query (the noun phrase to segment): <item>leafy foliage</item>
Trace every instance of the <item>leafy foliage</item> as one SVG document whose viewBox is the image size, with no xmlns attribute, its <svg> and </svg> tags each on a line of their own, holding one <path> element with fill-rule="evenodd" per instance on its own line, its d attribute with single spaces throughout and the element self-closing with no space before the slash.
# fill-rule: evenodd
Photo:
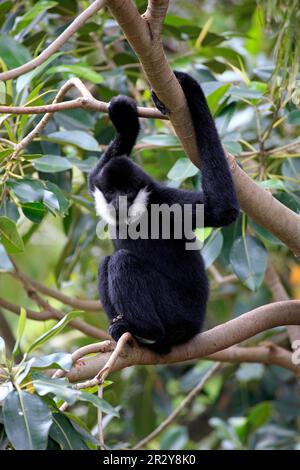
<svg viewBox="0 0 300 470">
<path fill-rule="evenodd" d="M 0 338 L 1 377 L 0 390 L 0 448 L 31 449 L 81 449 L 96 448 L 95 431 L 97 407 L 107 413 L 104 422 L 107 442 L 112 446 L 131 445 L 154 429 L 198 382 L 206 363 L 166 367 L 140 367 L 120 372 L 102 400 L 95 395 L 95 390 L 80 392 L 73 389 L 66 379 L 50 379 L 40 374 L 57 368 L 69 371 L 72 357 L 66 353 L 92 341 L 68 327 L 68 322 L 79 315 L 92 326 L 107 328 L 103 314 L 73 312 L 58 299 L 52 304 L 66 315 L 60 323 L 33 321 L 26 317 L 26 309 L 36 309 L 36 305 L 9 274 L 14 269 L 9 255 L 34 279 L 73 297 L 97 299 L 97 267 L 101 258 L 113 249 L 108 238 L 99 240 L 96 235 L 96 218 L 87 186 L 87 174 L 112 138 L 113 130 L 107 115 L 88 110 L 76 109 L 56 113 L 38 138 L 22 150 L 17 159 L 10 160 L 15 144 L 27 135 L 40 120 L 38 115 L 0 115 L 0 297 L 22 306 L 19 327 L 8 311 L 3 312 L 17 338 L 14 351 Z M 171 3 L 163 31 L 163 40 L 171 67 L 187 71 L 201 82 L 225 148 L 235 156 L 239 164 L 255 181 L 293 211 L 300 213 L 300 147 L 297 141 L 300 123 L 299 98 L 299 14 L 296 1 L 277 0 L 265 2 L 247 1 L 210 3 L 183 0 Z M 162 449 L 225 448 L 244 449 L 299 448 L 299 430 L 297 386 L 290 373 L 276 368 L 246 364 L 227 367 L 207 383 L 204 390 L 182 417 L 148 445 Z M 89 20 L 60 51 L 32 71 L 16 79 L 0 83 L 0 104 L 36 106 L 51 103 L 64 82 L 71 77 L 80 77 L 95 97 L 107 102 L 119 93 L 132 95 L 141 106 L 152 105 L 148 86 L 137 59 L 116 23 L 105 10 Z M 196 234 L 204 241 L 203 254 L 206 268 L 217 267 L 224 277 L 235 273 L 237 280 L 218 287 L 213 278 L 207 320 L 210 327 L 272 300 L 263 280 L 269 254 L 274 258 L 291 295 L 299 296 L 300 279 L 296 275 L 295 261 L 278 239 L 243 214 L 236 223 L 221 230 L 206 229 Z M 6 70 L 23 64 L 40 53 L 87 4 L 80 0 L 66 2 L 25 0 L 14 2 L 9 0 L 0 3 L 0 69 Z M 142 128 L 133 158 L 153 177 L 171 186 L 195 189 L 201 188 L 201 175 L 183 153 L 179 142 L 166 123 L 153 120 L 141 120 Z M 69 403 L 71 412 L 58 411 L 63 399 Z M 137 0 L 138 9 L 143 10 L 146 2 Z M 117 406 L 122 419 L 115 419 Z M 71 90 L 65 99 L 75 98 Z M 294 281 L 289 284 L 289 271 Z M 279 332 L 272 331 L 267 338 Z"/>
</svg>

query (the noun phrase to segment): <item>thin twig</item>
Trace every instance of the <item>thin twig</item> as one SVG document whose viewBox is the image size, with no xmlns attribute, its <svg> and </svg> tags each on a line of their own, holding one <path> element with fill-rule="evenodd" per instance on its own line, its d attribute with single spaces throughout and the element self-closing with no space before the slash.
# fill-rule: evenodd
<svg viewBox="0 0 300 470">
<path fill-rule="evenodd" d="M 213 265 L 211 265 L 208 269 L 209 271 L 212 275 L 217 284 L 222 285 L 228 283 L 237 282 L 238 280 L 237 276 L 235 274 L 231 274 L 226 276 L 221 275 L 217 268 Z"/>
<path fill-rule="evenodd" d="M 98 406 L 97 413 L 98 429 L 98 433 L 100 448 L 101 450 L 105 450 L 106 448 L 104 439 L 103 424 L 103 416 L 102 409 L 99 407 Z M 103 397 L 103 383 L 101 382 L 98 386 L 98 396 L 101 400 Z"/>
<path fill-rule="evenodd" d="M 109 103 L 98 100 L 92 97 L 84 99 L 85 98 L 78 97 L 78 98 L 71 100 L 58 103 L 47 104 L 38 106 L 4 106 L 0 105 L 0 114 L 27 115 L 51 113 L 67 110 L 83 108 L 84 109 L 88 109 L 104 113 L 108 113 Z M 149 107 L 138 107 L 137 109 L 139 117 L 144 118 L 152 118 L 164 120 L 169 120 L 168 116 L 163 114 L 155 108 Z"/>
<path fill-rule="evenodd" d="M 22 273 L 23 278 L 28 280 L 35 289 L 43 294 L 60 301 L 62 303 L 71 307 L 88 311 L 99 312 L 102 308 L 100 301 L 92 300 L 87 300 L 75 298 L 68 296 L 53 288 L 49 288 L 49 287 L 37 281 Z M 15 272 L 11 272 L 7 274 L 9 274 L 16 278 L 16 279 L 20 281 L 19 275 L 18 277 Z"/>
<path fill-rule="evenodd" d="M 79 15 L 74 20 L 63 32 L 63 33 L 56 38 L 39 56 L 28 62 L 14 69 L 4 72 L 0 73 L 0 81 L 9 80 L 15 78 L 28 72 L 32 70 L 43 63 L 66 43 L 70 37 L 72 37 L 77 30 L 86 23 L 86 21 L 102 8 L 103 8 L 107 0 L 96 0 L 85 10 Z"/>
<path fill-rule="evenodd" d="M 171 424 L 172 424 L 177 417 L 184 408 L 192 402 L 203 388 L 206 383 L 210 378 L 219 368 L 222 363 L 218 362 L 211 367 L 201 379 L 199 383 L 192 389 L 186 397 L 174 411 L 153 431 L 132 448 L 136 450 L 140 449 L 144 447 Z"/>
</svg>

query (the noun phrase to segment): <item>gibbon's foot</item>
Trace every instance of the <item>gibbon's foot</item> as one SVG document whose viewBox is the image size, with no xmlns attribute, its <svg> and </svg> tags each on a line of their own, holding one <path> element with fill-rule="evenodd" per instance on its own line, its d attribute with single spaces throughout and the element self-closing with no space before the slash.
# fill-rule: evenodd
<svg viewBox="0 0 300 470">
<path fill-rule="evenodd" d="M 118 97 L 113 97 L 109 104 L 108 111 L 109 116 L 115 127 L 118 133 L 123 134 L 135 134 L 139 131 L 138 113 L 136 104 L 133 99 L 123 95 L 116 96 Z"/>
<path fill-rule="evenodd" d="M 156 107 L 161 113 L 165 115 L 169 115 L 170 114 L 170 110 L 160 101 L 153 89 L 151 89 L 151 96 L 154 103 Z"/>
<path fill-rule="evenodd" d="M 119 338 L 125 333 L 129 331 L 129 327 L 128 323 L 124 320 L 118 320 L 120 321 L 112 322 L 110 323 L 109 330 L 109 334 L 111 335 L 115 342 L 118 342 Z"/>
</svg>

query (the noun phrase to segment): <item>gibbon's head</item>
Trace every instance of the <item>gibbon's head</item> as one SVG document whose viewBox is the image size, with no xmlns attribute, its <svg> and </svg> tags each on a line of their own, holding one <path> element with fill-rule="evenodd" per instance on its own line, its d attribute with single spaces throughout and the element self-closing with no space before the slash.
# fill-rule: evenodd
<svg viewBox="0 0 300 470">
<path fill-rule="evenodd" d="M 120 223 L 132 224 L 138 221 L 147 209 L 151 188 L 152 182 L 151 178 L 147 175 L 133 162 L 126 156 L 121 156 L 113 159 L 104 166 L 98 175 L 94 175 L 90 188 L 95 201 L 96 212 L 101 217 L 109 224 L 116 225 Z"/>
</svg>

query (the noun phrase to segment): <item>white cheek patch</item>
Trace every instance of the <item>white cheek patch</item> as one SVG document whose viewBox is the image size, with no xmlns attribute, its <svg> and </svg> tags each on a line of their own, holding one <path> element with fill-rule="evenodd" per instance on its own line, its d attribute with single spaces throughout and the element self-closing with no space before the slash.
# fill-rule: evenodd
<svg viewBox="0 0 300 470">
<path fill-rule="evenodd" d="M 108 224 L 112 224 L 115 225 L 116 223 L 116 212 L 114 208 L 111 204 L 107 202 L 102 192 L 97 188 L 95 188 L 93 195 L 95 202 L 96 213 L 105 220 Z"/>
<path fill-rule="evenodd" d="M 135 222 L 141 218 L 141 217 L 147 209 L 147 205 L 149 197 L 150 192 L 145 188 L 142 188 L 138 193 L 130 207 L 128 213 L 128 223 L 132 223 Z"/>
</svg>

